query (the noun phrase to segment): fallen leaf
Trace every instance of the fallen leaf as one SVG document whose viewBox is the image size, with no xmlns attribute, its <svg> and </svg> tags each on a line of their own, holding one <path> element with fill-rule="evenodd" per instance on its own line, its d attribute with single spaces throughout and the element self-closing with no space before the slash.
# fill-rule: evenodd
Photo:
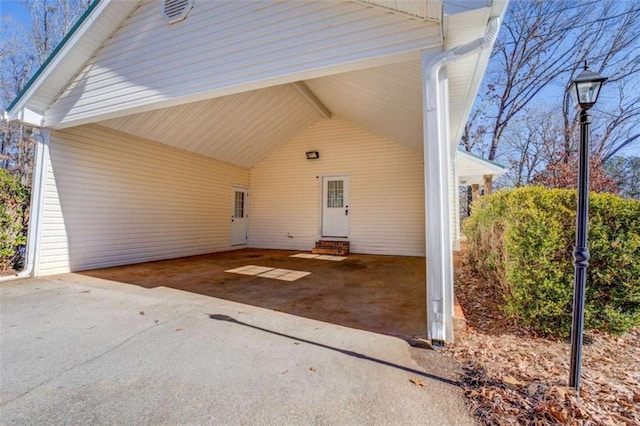
<svg viewBox="0 0 640 426">
<path fill-rule="evenodd" d="M 467 392 L 467 396 L 470 398 L 474 398 L 480 396 L 481 396 L 481 394 L 475 390 L 471 390 L 470 392 Z"/>
<path fill-rule="evenodd" d="M 425 387 L 426 385 L 425 383 L 418 379 L 410 378 L 409 381 L 417 386 L 421 387 Z"/>
<path fill-rule="evenodd" d="M 633 401 L 636 403 L 640 403 L 640 393 L 634 393 L 633 396 Z"/>
<path fill-rule="evenodd" d="M 631 426 L 632 425 L 634 425 L 634 421 L 633 420 L 618 414 L 614 413 L 612 413 L 611 416 L 617 420 Z"/>
<path fill-rule="evenodd" d="M 317 372 L 317 369 L 314 367 L 310 367 L 310 371 L 315 372 Z"/>
<path fill-rule="evenodd" d="M 512 387 L 518 387 L 522 386 L 522 382 L 521 382 L 514 377 L 509 375 L 507 376 L 506 376 L 502 379 L 505 384 Z"/>
<path fill-rule="evenodd" d="M 562 423 L 566 423 L 568 419 L 568 417 L 567 413 L 563 410 L 564 411 L 559 411 L 555 408 L 554 407 L 550 407 L 548 411 L 551 415 Z"/>
<path fill-rule="evenodd" d="M 624 407 L 629 408 L 633 408 L 633 404 L 631 402 L 627 397 L 623 396 L 619 397 L 617 399 L 618 404 Z"/>
<path fill-rule="evenodd" d="M 561 399 L 566 400 L 567 394 L 570 390 L 570 388 L 564 386 L 560 386 L 555 389 L 557 393 L 560 397 Z"/>
<path fill-rule="evenodd" d="M 492 400 L 495 395 L 495 391 L 487 389 L 487 387 L 483 387 L 481 391 L 481 396 L 489 400 Z"/>
<path fill-rule="evenodd" d="M 177 328 L 176 327 L 175 332 L 183 331 L 183 328 Z"/>
</svg>

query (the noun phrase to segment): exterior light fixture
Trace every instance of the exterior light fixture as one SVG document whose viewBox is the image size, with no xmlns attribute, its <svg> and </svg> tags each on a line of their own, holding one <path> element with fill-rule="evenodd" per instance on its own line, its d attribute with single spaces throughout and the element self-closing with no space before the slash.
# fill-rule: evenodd
<svg viewBox="0 0 640 426">
<path fill-rule="evenodd" d="M 319 159 L 319 152 L 317 151 L 310 151 L 305 153 L 306 155 L 306 159 L 308 160 Z"/>
<path fill-rule="evenodd" d="M 570 93 L 575 107 L 581 110 L 588 110 L 596 103 L 602 84 L 608 79 L 588 69 L 587 63 L 585 60 L 584 70 L 578 75 L 569 88 Z"/>
<path fill-rule="evenodd" d="M 580 134 L 577 213 L 576 220 L 576 242 L 574 252 L 574 260 L 575 274 L 571 338 L 570 372 L 569 385 L 579 391 L 584 322 L 584 313 L 586 278 L 586 272 L 590 255 L 587 244 L 588 230 L 589 165 L 589 129 L 591 122 L 591 114 L 590 110 L 596 102 L 602 85 L 607 79 L 594 72 L 590 71 L 585 60 L 584 70 L 578 75 L 569 88 L 575 107 L 579 109 Z"/>
</svg>

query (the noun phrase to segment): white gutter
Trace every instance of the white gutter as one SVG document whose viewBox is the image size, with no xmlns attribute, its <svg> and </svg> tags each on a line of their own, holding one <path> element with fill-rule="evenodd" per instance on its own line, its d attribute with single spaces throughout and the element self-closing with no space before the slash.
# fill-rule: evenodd
<svg viewBox="0 0 640 426">
<path fill-rule="evenodd" d="M 499 31 L 499 18 L 495 17 L 490 19 L 484 36 L 478 39 L 441 53 L 431 60 L 423 51 L 423 79 L 425 86 L 423 94 L 424 116 L 424 146 L 425 182 L 426 248 L 427 316 L 428 338 L 437 342 L 453 342 L 453 316 L 454 298 L 453 289 L 452 228 L 450 212 L 453 182 L 452 167 L 452 157 L 448 132 L 448 98 L 446 78 L 441 72 L 445 65 L 468 54 L 493 45 Z"/>
<path fill-rule="evenodd" d="M 15 280 L 34 276 L 36 261 L 36 256 L 39 252 L 41 231 L 43 219 L 44 191 L 47 164 L 45 160 L 48 156 L 47 154 L 50 131 L 47 128 L 42 134 L 36 134 L 31 137 L 36 140 L 36 149 L 34 161 L 34 168 L 32 180 L 32 185 L 26 254 L 26 265 L 24 270 L 13 275 L 0 277 L 0 282 Z"/>
</svg>

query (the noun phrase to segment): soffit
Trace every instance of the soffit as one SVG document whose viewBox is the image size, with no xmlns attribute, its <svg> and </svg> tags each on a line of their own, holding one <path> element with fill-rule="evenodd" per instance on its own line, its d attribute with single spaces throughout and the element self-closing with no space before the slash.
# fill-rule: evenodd
<svg viewBox="0 0 640 426">
<path fill-rule="evenodd" d="M 332 112 L 374 132 L 415 150 L 421 153 L 423 144 L 422 127 L 422 97 L 421 60 L 404 62 L 305 81 L 307 85 Z"/>
<path fill-rule="evenodd" d="M 147 139 L 244 167 L 249 168 L 264 158 L 273 150 L 290 139 L 320 117 L 318 111 L 291 85 L 284 85 L 171 107 L 156 110 L 98 122 L 102 126 Z"/>
<path fill-rule="evenodd" d="M 101 121 L 97 124 L 245 167 L 251 167 L 323 115 L 290 84 L 263 89 Z M 423 130 L 421 60 L 404 62 L 308 80 L 304 82 L 320 101 L 331 113 L 417 152 L 423 152 Z M 450 105 L 461 105 L 466 93 L 454 90 L 450 92 Z M 460 123 L 461 113 L 451 110 L 450 128 L 455 129 Z M 465 73 L 460 79 L 468 78 Z"/>
<path fill-rule="evenodd" d="M 357 0 L 357 2 L 379 7 L 415 18 L 440 22 L 442 18 L 443 8 L 442 1 L 438 0 Z"/>
</svg>

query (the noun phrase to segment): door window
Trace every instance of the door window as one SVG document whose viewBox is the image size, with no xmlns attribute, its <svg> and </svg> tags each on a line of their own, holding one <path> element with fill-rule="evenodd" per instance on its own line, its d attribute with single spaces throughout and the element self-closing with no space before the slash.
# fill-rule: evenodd
<svg viewBox="0 0 640 426">
<path fill-rule="evenodd" d="M 327 182 L 327 208 L 342 208 L 344 205 L 344 188 L 342 180 L 331 180 Z"/>
<path fill-rule="evenodd" d="M 234 218 L 244 218 L 245 198 L 245 193 L 241 191 L 235 191 L 234 208 Z"/>
</svg>

